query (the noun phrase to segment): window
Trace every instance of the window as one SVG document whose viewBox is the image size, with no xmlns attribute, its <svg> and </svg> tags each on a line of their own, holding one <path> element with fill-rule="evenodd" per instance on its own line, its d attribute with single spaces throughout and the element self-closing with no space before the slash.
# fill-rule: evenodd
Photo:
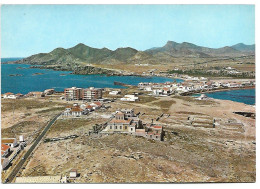
<svg viewBox="0 0 260 189">
<path fill-rule="evenodd" d="M 117 126 L 115 126 L 115 129 L 117 129 Z"/>
<path fill-rule="evenodd" d="M 122 129 L 122 126 L 120 126 L 120 129 Z"/>
<path fill-rule="evenodd" d="M 125 126 L 125 129 L 127 129 L 127 126 Z"/>
<path fill-rule="evenodd" d="M 112 126 L 110 126 L 110 129 L 112 129 Z"/>
<path fill-rule="evenodd" d="M 131 131 L 133 131 L 133 128 L 131 128 Z"/>
<path fill-rule="evenodd" d="M 155 137 L 158 138 L 158 136 Z"/>
<path fill-rule="evenodd" d="M 152 138 L 152 135 L 150 135 L 150 138 Z"/>
</svg>

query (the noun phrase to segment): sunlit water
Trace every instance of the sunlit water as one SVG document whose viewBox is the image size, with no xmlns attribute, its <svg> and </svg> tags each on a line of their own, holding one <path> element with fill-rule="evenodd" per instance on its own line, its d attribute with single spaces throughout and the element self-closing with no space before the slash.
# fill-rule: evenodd
<svg viewBox="0 0 260 189">
<path fill-rule="evenodd" d="M 137 85 L 141 82 L 146 82 L 163 83 L 169 81 L 173 81 L 173 79 L 164 77 L 149 77 L 127 76 L 116 76 L 94 75 L 78 75 L 70 74 L 70 71 L 56 71 L 48 69 L 41 69 L 37 68 L 29 69 L 30 65 L 20 64 L 1 64 L 1 94 L 8 92 L 19 93 L 25 94 L 31 91 L 42 91 L 49 88 L 53 88 L 57 91 L 62 91 L 66 88 L 74 86 L 78 87 L 87 88 L 92 86 L 98 88 L 106 88 L 104 87 L 113 88 L 125 88 L 122 86 L 114 85 L 114 81 L 121 82 L 126 84 Z M 8 59 L 0 59 L 4 62 L 11 61 Z M 36 73 L 43 73 L 43 75 L 32 75 Z M 181 79 L 176 79 L 177 82 L 181 82 Z M 12 75 L 21 74 L 17 76 L 9 76 Z M 19 67 L 26 68 L 24 69 L 19 69 Z M 10 59 L 15 60 L 17 59 Z"/>
</svg>

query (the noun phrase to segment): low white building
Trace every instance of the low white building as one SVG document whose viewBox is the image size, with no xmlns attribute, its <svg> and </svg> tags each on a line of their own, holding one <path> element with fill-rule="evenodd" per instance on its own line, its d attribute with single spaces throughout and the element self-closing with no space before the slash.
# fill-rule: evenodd
<svg viewBox="0 0 260 189">
<path fill-rule="evenodd" d="M 144 91 L 152 91 L 152 87 L 148 86 L 146 86 L 145 88 L 144 86 Z"/>
<path fill-rule="evenodd" d="M 133 102 L 139 99 L 139 98 L 134 95 L 126 95 L 122 98 L 119 99 L 122 101 L 133 101 Z"/>
<path fill-rule="evenodd" d="M 76 169 L 72 169 L 70 172 L 70 178 L 76 178 L 77 176 L 77 170 Z"/>
<path fill-rule="evenodd" d="M 2 138 L 1 141 L 2 144 L 5 144 L 13 148 L 14 146 L 15 148 L 18 144 L 16 138 Z"/>
<path fill-rule="evenodd" d="M 203 94 L 201 94 L 201 96 L 196 98 L 196 99 L 201 100 L 208 99 L 207 95 Z"/>
<path fill-rule="evenodd" d="M 55 90 L 53 89 L 48 89 L 44 90 L 44 92 L 45 95 L 50 95 L 55 93 Z"/>
<path fill-rule="evenodd" d="M 19 137 L 19 142 L 24 142 L 25 140 L 24 141 L 24 137 L 25 136 L 21 135 Z"/>
<path fill-rule="evenodd" d="M 156 89 L 152 91 L 152 94 L 156 96 L 164 95 L 163 94 L 163 90 L 161 89 Z"/>
<path fill-rule="evenodd" d="M 109 95 L 117 95 L 121 93 L 121 91 L 113 91 L 109 92 Z"/>
<path fill-rule="evenodd" d="M 5 93 L 3 96 L 4 99 L 15 99 L 18 97 L 14 94 L 9 92 L 10 93 Z"/>
<path fill-rule="evenodd" d="M 67 116 L 79 117 L 83 114 L 84 110 L 82 109 L 81 108 L 78 104 L 74 104 L 73 106 L 68 106 L 66 107 L 64 112 L 63 112 L 62 116 L 69 117 Z"/>
</svg>

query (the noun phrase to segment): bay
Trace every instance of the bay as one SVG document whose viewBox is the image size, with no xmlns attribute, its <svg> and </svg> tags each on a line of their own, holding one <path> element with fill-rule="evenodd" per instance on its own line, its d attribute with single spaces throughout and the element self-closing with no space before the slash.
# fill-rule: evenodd
<svg viewBox="0 0 260 189">
<path fill-rule="evenodd" d="M 237 102 L 239 102 L 251 105 L 255 105 L 255 88 L 251 89 L 240 89 L 236 90 L 222 91 L 207 93 L 205 93 L 208 97 L 218 99 L 225 100 L 229 100 Z M 192 95 L 195 96 L 201 96 L 199 95 Z"/>
<path fill-rule="evenodd" d="M 66 88 L 74 86 L 79 87 L 86 88 L 90 87 L 103 88 L 107 87 L 110 88 L 124 88 L 123 86 L 115 85 L 114 84 L 115 81 L 120 82 L 127 84 L 136 85 L 141 82 L 150 82 L 159 83 L 170 82 L 174 80 L 172 78 L 160 77 L 150 77 L 128 76 L 117 76 L 95 75 L 78 75 L 70 74 L 70 71 L 56 71 L 48 69 L 30 68 L 29 69 L 30 65 L 20 64 L 1 64 L 1 94 L 8 92 L 25 94 L 31 91 L 42 91 L 49 88 L 53 88 L 57 91 L 62 91 Z M 12 61 L 15 59 L 0 59 L 3 63 L 7 61 Z M 177 82 L 181 82 L 184 80 L 176 79 Z"/>
</svg>

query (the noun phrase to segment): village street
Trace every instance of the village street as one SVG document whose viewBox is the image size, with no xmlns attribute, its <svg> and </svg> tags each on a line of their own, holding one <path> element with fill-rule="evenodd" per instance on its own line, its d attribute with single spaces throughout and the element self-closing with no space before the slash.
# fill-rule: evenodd
<svg viewBox="0 0 260 189">
<path fill-rule="evenodd" d="M 25 154 L 24 156 L 12 171 L 5 181 L 5 183 L 11 183 L 15 177 L 16 175 L 30 156 L 33 151 L 37 146 L 42 139 L 45 135 L 46 133 L 56 120 L 61 114 L 59 114 L 56 116 L 48 123 L 43 131 L 37 138 L 33 144 Z"/>
</svg>

